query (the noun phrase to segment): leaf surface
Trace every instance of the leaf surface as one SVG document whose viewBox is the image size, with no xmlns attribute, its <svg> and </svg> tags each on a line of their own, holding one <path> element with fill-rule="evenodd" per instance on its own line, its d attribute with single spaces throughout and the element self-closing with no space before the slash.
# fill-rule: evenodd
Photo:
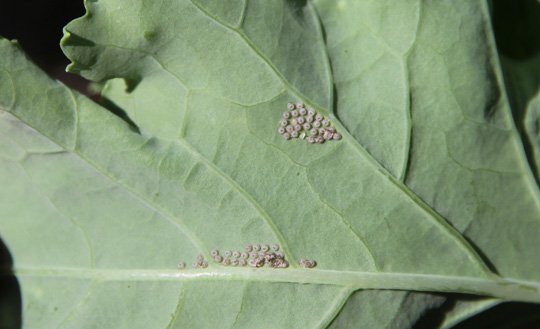
<svg viewBox="0 0 540 329">
<path fill-rule="evenodd" d="M 532 254 L 522 253 L 519 260 L 496 236 L 523 250 L 523 245 L 537 246 L 538 218 L 537 187 L 524 159 L 519 139 L 515 133 L 499 72 L 497 54 L 492 41 L 490 19 L 487 9 L 481 2 L 452 4 L 416 1 L 403 2 L 381 1 L 374 3 L 360 3 L 352 1 L 320 1 L 315 2 L 327 35 L 326 41 L 336 84 L 335 113 L 359 142 L 385 167 L 454 225 L 458 230 L 463 231 L 497 271 L 504 269 L 517 276 L 530 277 L 532 268 L 538 266 L 533 254 L 537 247 L 527 249 Z M 506 164 L 507 171 L 522 168 L 516 175 L 501 172 L 496 168 L 511 159 L 516 162 Z M 507 130 L 491 129 L 498 121 L 497 117 L 505 118 Z M 512 232 L 503 223 L 509 220 L 523 223 L 515 226 L 518 231 Z M 513 89 L 518 94 L 526 91 L 519 79 L 511 79 L 517 83 Z M 516 274 L 516 264 L 524 261 L 532 265 Z M 523 224 L 535 232 L 525 238 L 521 231 Z M 493 206 L 491 199 L 498 199 L 497 206 Z M 440 12 L 449 13 L 441 17 Z"/>
<path fill-rule="evenodd" d="M 240 1 L 225 9 L 218 1 L 166 1 L 156 6 L 143 1 L 87 2 L 88 15 L 69 24 L 62 45 L 73 62 L 69 69 L 95 81 L 109 81 L 106 94 L 110 102 L 128 114 L 135 127 L 40 73 L 11 43 L 2 40 L 0 104 L 3 110 L 1 120 L 1 180 L 14 189 L 2 192 L 2 236 L 15 258 L 15 271 L 21 282 L 27 322 L 30 327 L 249 327 L 325 327 L 347 302 L 335 323 L 407 326 L 413 323 L 426 305 L 436 305 L 436 300 L 396 292 L 362 291 L 347 297 L 357 289 L 395 289 L 472 292 L 524 300 L 539 300 L 537 283 L 502 281 L 494 277 L 475 250 L 454 227 L 462 228 L 451 220 L 459 217 L 419 192 L 428 193 L 440 171 L 432 171 L 416 183 L 409 176 L 439 168 L 421 157 L 406 159 L 407 141 L 392 148 L 402 154 L 388 153 L 387 160 L 369 149 L 350 126 L 359 117 L 342 118 L 340 100 L 334 109 L 333 78 L 340 87 L 331 46 L 327 49 L 316 11 L 309 3 Z M 175 270 L 179 260 L 191 264 L 198 252 L 208 257 L 211 249 L 237 250 L 249 243 L 279 243 L 290 265 L 288 269 L 232 268 L 210 262 L 208 269 Z M 278 122 L 288 102 L 302 100 L 330 118 L 344 138 L 340 141 L 312 145 L 300 140 L 284 141 L 277 132 Z M 527 174 L 504 171 L 521 160 L 511 131 L 493 138 L 509 145 L 502 159 L 496 161 L 483 152 L 471 160 L 495 165 L 490 174 L 514 185 L 525 211 L 533 210 L 535 200 L 523 190 Z M 396 320 L 379 322 L 375 317 L 359 317 L 347 308 L 379 300 L 388 311 L 401 303 L 418 314 L 407 317 L 395 307 Z M 534 280 L 539 275 L 524 263 L 506 274 L 512 278 Z M 534 211 L 527 218 L 530 229 L 524 243 L 534 246 L 538 214 Z M 440 150 L 434 135 L 427 129 L 425 157 Z M 461 135 L 465 146 L 480 134 L 474 126 Z M 88 319 L 97 312 L 104 314 L 135 313 L 131 317 Z M 450 202 L 461 203 L 461 183 L 451 188 Z M 297 265 L 300 258 L 315 259 L 318 267 L 308 270 Z M 494 113 L 498 125 L 510 124 L 503 110 Z M 331 24 L 322 19 L 329 46 L 331 39 Z M 399 130 L 382 144 L 403 139 Z M 404 128 L 411 123 L 404 117 L 393 119 Z M 415 159 L 431 166 L 412 170 Z M 407 51 L 407 43 L 395 41 L 396 50 Z M 514 250 L 522 260 L 529 257 L 529 251 Z M 501 204 L 509 219 L 517 208 L 507 209 Z M 343 104 L 343 113 L 352 110 Z"/>
<path fill-rule="evenodd" d="M 524 155 L 522 144 L 514 126 L 499 67 L 487 7 L 483 2 L 449 4 L 432 2 L 402 2 L 395 7 L 390 0 L 367 6 L 353 1 L 322 1 L 316 1 L 327 36 L 327 42 L 337 90 L 337 114 L 358 140 L 397 178 L 460 231 L 484 254 L 496 271 L 502 275 L 529 280 L 538 279 L 539 262 L 535 254 L 540 246 L 538 236 L 540 226 L 538 188 Z M 395 99 L 389 110 L 375 110 L 370 104 L 388 103 Z M 380 144 L 387 138 L 396 147 L 395 141 L 405 141 L 396 149 Z M 393 80 L 400 86 L 377 88 Z M 363 17 L 359 23 L 353 20 L 355 16 Z M 443 18 L 435 13 L 448 12 Z M 400 26 L 400 32 L 392 31 Z"/>
</svg>

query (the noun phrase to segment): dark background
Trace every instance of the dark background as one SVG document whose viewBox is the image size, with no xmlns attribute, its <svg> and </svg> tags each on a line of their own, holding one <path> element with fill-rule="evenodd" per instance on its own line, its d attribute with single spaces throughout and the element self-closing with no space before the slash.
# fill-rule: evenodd
<svg viewBox="0 0 540 329">
<path fill-rule="evenodd" d="M 32 59 L 38 65 L 50 75 L 62 81 L 69 86 L 87 94 L 87 82 L 81 76 L 65 72 L 65 68 L 70 62 L 64 55 L 60 48 L 59 43 L 63 35 L 62 28 L 75 18 L 82 16 L 85 12 L 83 0 L 0 0 L 0 35 L 8 39 L 17 39 L 25 51 Z"/>
<path fill-rule="evenodd" d="M 9 39 L 17 39 L 32 60 L 50 75 L 62 81 L 69 86 L 88 95 L 88 82 L 79 76 L 65 72 L 65 67 L 70 63 L 59 48 L 59 42 L 62 36 L 62 28 L 73 19 L 82 16 L 85 12 L 82 0 L 55 0 L 45 1 L 0 0 L 0 35 Z M 540 53 L 540 3 L 535 0 L 495 0 L 491 2 L 492 19 L 500 55 L 513 59 L 523 59 L 532 58 Z M 517 329 L 528 328 L 540 329 L 540 305 L 520 303 L 506 303 L 489 310 L 458 325 L 455 329 L 478 328 Z M 12 264 L 12 260 L 7 249 L 0 241 L 0 328 L 17 328 L 21 326 L 21 298 L 19 285 L 14 277 L 5 276 Z M 434 328 L 442 319 L 444 312 L 452 308 L 455 301 L 452 297 L 441 308 L 427 312 L 414 328 Z M 518 127 L 522 119 L 523 109 L 513 107 L 514 114 Z M 513 67 L 503 67 L 503 72 L 511 71 Z M 457 298 L 477 298 L 472 297 L 453 295 Z M 519 96 L 509 94 L 510 100 Z M 530 72 L 538 75 L 540 80 L 540 72 Z"/>
</svg>

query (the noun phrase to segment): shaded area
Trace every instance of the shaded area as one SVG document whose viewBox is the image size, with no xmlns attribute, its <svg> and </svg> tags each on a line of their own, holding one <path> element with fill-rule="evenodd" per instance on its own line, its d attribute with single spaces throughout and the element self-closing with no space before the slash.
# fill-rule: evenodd
<svg viewBox="0 0 540 329">
<path fill-rule="evenodd" d="M 35 0 L 23 1 L 6 0 L 0 2 L 0 35 L 8 39 L 17 39 L 25 51 L 36 64 L 51 76 L 61 81 L 70 87 L 88 95 L 88 81 L 77 75 L 65 72 L 65 68 L 70 62 L 63 54 L 60 48 L 59 43 L 62 36 L 62 28 L 70 21 L 83 15 L 85 11 L 82 0 L 64 0 L 42 1 Z"/>
<path fill-rule="evenodd" d="M 540 305 L 530 303 L 510 302 L 500 304 L 492 307 L 452 327 L 454 329 L 516 329 L 520 328 L 527 329 L 536 329 L 540 328 Z M 481 301 L 483 297 L 461 294 L 435 294 L 433 295 L 447 296 L 447 299 L 440 307 L 428 310 L 423 315 L 415 324 L 411 329 L 416 329 L 439 328 L 444 322 L 446 314 L 454 309 L 459 301 L 464 301 L 468 302 Z"/>
<path fill-rule="evenodd" d="M 496 0 L 492 0 L 490 4 L 492 12 L 492 22 L 499 52 L 511 58 L 518 59 L 526 59 L 540 52 L 540 3 L 536 0 L 520 0 L 516 1 Z"/>
<path fill-rule="evenodd" d="M 538 183 L 540 178 L 535 161 L 532 144 L 526 133 L 525 126 L 526 112 L 528 103 L 540 89 L 540 2 L 533 0 L 507 1 L 502 0 L 490 0 L 491 18 L 502 70 L 505 82 L 505 86 L 515 123 L 522 140 L 529 164 L 535 175 Z"/>
<path fill-rule="evenodd" d="M 433 295 L 447 298 L 443 304 L 437 308 L 430 309 L 425 312 L 422 316 L 415 324 L 412 328 L 413 329 L 436 328 L 440 328 L 443 324 L 448 313 L 452 312 L 458 303 L 458 302 L 462 301 L 469 302 L 480 301 L 485 298 L 478 296 L 462 294 L 433 294 Z M 473 316 L 471 319 L 475 318 L 477 316 Z"/>
<path fill-rule="evenodd" d="M 515 303 L 505 303 L 494 307 L 460 323 L 452 328 L 454 329 L 490 329 L 494 328 L 501 329 L 536 329 L 540 328 L 540 305 L 514 302 Z"/>
<path fill-rule="evenodd" d="M 22 328 L 22 301 L 20 287 L 16 278 L 12 272 L 13 260 L 7 248 L 0 238 L 0 329 Z"/>
<path fill-rule="evenodd" d="M 432 294 L 437 296 L 448 297 L 442 305 L 437 308 L 430 309 L 426 310 L 422 316 L 414 325 L 411 329 L 436 328 L 438 328 L 444 321 L 446 313 L 451 311 L 455 307 L 456 303 L 456 299 L 443 294 Z"/>
<path fill-rule="evenodd" d="M 139 128 L 135 123 L 122 108 L 118 106 L 113 102 L 107 98 L 103 96 L 100 100 L 100 104 L 107 109 L 128 123 L 131 130 L 139 134 L 140 134 L 140 130 Z"/>
<path fill-rule="evenodd" d="M 482 260 L 489 270 L 495 274 L 500 275 L 500 274 L 494 263 L 493 263 L 481 248 L 471 239 L 466 236 L 467 231 L 466 229 L 463 233 L 462 231 L 463 237 L 471 247 L 473 247 L 475 251 Z"/>
<path fill-rule="evenodd" d="M 305 6 L 306 6 L 307 2 L 307 0 L 288 0 L 287 3 L 287 4 L 292 12 L 300 18 L 304 17 L 303 16 L 303 12 L 302 11 Z"/>
<path fill-rule="evenodd" d="M 7 0 L 9 1 L 0 1 L 0 35 L 10 40 L 16 39 L 30 58 L 43 70 L 52 77 L 61 81 L 69 87 L 87 96 L 124 120 L 132 127 L 134 131 L 139 132 L 137 127 L 124 111 L 106 100 L 102 101 L 100 97 L 100 88 L 93 85 L 86 79 L 76 74 L 66 72 L 65 70 L 70 61 L 63 53 L 60 47 L 60 41 L 63 35 L 62 28 L 71 21 L 85 15 L 84 0 L 64 0 L 42 1 L 35 0 L 23 1 Z M 67 42 L 75 42 L 83 46 L 94 46 L 93 42 L 72 34 Z M 132 90 L 141 80 L 136 78 L 128 82 L 128 91 Z"/>
<path fill-rule="evenodd" d="M 32 60 L 52 77 L 57 79 L 74 89 L 88 95 L 88 81 L 76 75 L 65 72 L 65 67 L 69 64 L 69 60 L 63 55 L 59 45 L 63 26 L 76 17 L 82 16 L 85 12 L 82 0 L 78 1 L 68 0 L 39 1 L 35 0 L 23 1 L 5 0 L 0 2 L 0 35 L 8 39 L 16 39 Z M 12 272 L 13 260 L 6 246 L 0 239 L 0 329 L 22 328 L 22 300 L 19 282 Z"/>
</svg>

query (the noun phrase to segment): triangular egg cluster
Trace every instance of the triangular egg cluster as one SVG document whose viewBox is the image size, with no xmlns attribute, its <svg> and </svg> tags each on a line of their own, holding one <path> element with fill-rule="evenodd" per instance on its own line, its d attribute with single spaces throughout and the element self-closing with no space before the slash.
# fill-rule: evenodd
<svg viewBox="0 0 540 329">
<path fill-rule="evenodd" d="M 283 114 L 283 119 L 280 120 L 280 126 L 277 131 L 287 140 L 298 138 L 307 140 L 310 144 L 317 143 L 323 143 L 330 140 L 340 140 L 341 136 L 331 124 L 330 120 L 319 114 L 312 108 L 308 110 L 303 102 L 299 102 L 295 104 L 291 103 L 287 103 L 287 110 Z"/>
</svg>

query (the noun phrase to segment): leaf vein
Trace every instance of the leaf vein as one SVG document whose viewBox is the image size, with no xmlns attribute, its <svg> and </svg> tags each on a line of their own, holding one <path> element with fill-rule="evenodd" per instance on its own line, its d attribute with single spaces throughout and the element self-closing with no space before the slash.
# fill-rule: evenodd
<svg viewBox="0 0 540 329">
<path fill-rule="evenodd" d="M 289 259 L 294 260 L 291 252 L 283 236 L 272 218 L 260 204 L 240 186 L 237 182 L 224 172 L 212 162 L 205 157 L 193 146 L 185 139 L 181 139 L 177 141 L 189 151 L 190 151 L 195 158 L 215 172 L 226 181 L 255 208 L 275 234 L 283 251 Z M 296 266 L 293 261 L 291 265 Z"/>
<path fill-rule="evenodd" d="M 134 199 L 139 201 L 139 202 L 160 215 L 162 217 L 174 226 L 181 232 L 190 239 L 190 240 L 200 252 L 207 250 L 202 243 L 187 227 L 178 217 L 176 221 L 169 215 L 133 191 L 132 191 L 126 186 L 117 181 L 104 170 L 85 157 L 76 150 L 67 150 L 71 153 L 75 155 L 104 176 L 106 178 L 111 181 L 123 190 Z M 61 145 L 48 136 L 42 133 L 30 124 L 14 114 L 10 112 L 9 113 L 52 142 L 60 147 L 66 149 Z"/>
</svg>

